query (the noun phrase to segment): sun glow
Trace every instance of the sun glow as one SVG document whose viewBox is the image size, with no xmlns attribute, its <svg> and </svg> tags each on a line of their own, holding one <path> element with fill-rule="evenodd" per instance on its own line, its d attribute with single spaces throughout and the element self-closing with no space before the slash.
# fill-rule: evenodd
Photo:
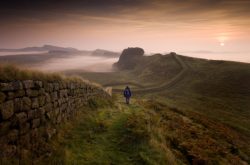
<svg viewBox="0 0 250 165">
<path fill-rule="evenodd" d="M 219 35 L 221 36 L 217 37 L 217 39 L 219 42 L 220 46 L 224 46 L 225 45 L 225 41 L 229 40 L 228 39 L 228 37 L 224 35 Z"/>
</svg>

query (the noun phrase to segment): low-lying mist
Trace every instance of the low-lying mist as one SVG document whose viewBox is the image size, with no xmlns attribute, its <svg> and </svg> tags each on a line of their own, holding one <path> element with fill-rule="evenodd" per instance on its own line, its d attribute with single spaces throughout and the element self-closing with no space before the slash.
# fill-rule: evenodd
<svg viewBox="0 0 250 165">
<path fill-rule="evenodd" d="M 5 51 L 7 52 L 3 51 L 5 52 L 0 52 L 0 56 L 3 56 L 10 55 L 8 56 L 13 55 L 24 55 L 35 54 L 39 55 L 40 54 L 48 53 L 48 51 L 19 51 L 21 52 L 15 51 Z"/>
<path fill-rule="evenodd" d="M 94 56 L 88 55 L 90 56 L 75 56 L 71 58 L 56 59 L 52 59 L 45 62 L 41 64 L 38 64 L 32 67 L 35 69 L 36 69 L 44 71 L 57 71 L 76 70 L 81 70 L 91 72 L 108 72 L 112 71 L 112 66 L 117 60 L 118 62 L 118 56 L 117 58 L 113 58 L 101 57 Z"/>
</svg>

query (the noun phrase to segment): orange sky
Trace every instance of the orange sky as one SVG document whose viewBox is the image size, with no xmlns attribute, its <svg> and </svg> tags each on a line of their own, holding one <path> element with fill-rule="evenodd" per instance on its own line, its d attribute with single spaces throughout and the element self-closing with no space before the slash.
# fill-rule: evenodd
<svg viewBox="0 0 250 165">
<path fill-rule="evenodd" d="M 0 34 L 1 38 L 0 43 L 0 48 L 12 48 L 30 46 L 37 46 L 45 44 L 52 44 L 62 46 L 69 46 L 89 50 L 99 48 L 119 51 L 127 47 L 131 47 L 138 46 L 144 48 L 148 53 L 155 52 L 167 52 L 171 51 L 184 52 L 208 51 L 215 52 L 232 52 L 249 53 L 250 33 L 250 10 L 249 12 L 250 1 L 246 0 L 174 0 L 126 0 L 122 1 L 114 0 L 106 0 L 105 2 L 101 0 L 60 0 L 47 0 L 34 2 L 26 0 L 20 2 L 13 0 L 0 3 L 1 14 L 0 19 Z"/>
</svg>

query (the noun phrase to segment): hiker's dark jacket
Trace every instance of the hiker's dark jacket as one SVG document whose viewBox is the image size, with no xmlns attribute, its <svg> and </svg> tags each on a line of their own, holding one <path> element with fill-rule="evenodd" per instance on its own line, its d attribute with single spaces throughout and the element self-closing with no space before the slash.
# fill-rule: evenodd
<svg viewBox="0 0 250 165">
<path fill-rule="evenodd" d="M 132 94 L 131 93 L 130 89 L 128 88 L 127 87 L 124 91 L 124 97 L 131 97 Z"/>
</svg>

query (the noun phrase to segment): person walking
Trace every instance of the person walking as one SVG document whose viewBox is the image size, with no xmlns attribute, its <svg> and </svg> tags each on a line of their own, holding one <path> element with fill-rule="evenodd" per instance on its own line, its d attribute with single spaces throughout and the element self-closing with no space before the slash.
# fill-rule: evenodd
<svg viewBox="0 0 250 165">
<path fill-rule="evenodd" d="M 125 98 L 126 98 L 126 104 L 129 104 L 130 98 L 132 94 L 130 89 L 127 85 L 123 93 Z"/>
</svg>

